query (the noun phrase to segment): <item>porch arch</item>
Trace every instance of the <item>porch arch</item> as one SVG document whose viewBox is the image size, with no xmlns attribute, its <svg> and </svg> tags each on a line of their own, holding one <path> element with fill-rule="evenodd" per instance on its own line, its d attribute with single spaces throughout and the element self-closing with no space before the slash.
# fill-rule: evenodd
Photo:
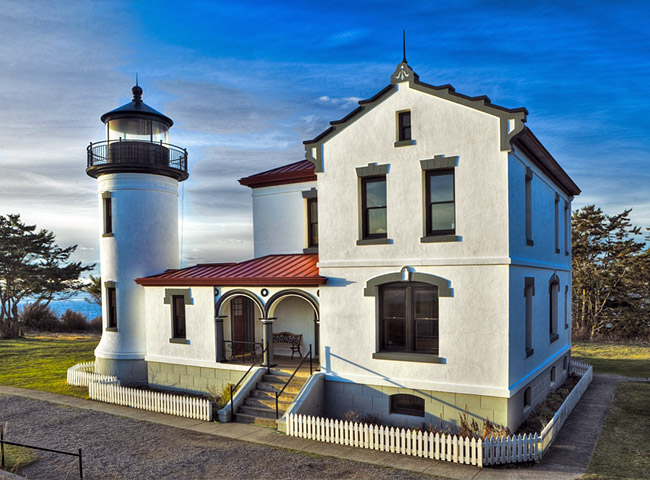
<svg viewBox="0 0 650 480">
<path fill-rule="evenodd" d="M 277 305 L 284 298 L 292 296 L 301 298 L 309 303 L 315 314 L 315 320 L 319 321 L 320 317 L 319 310 L 319 303 L 315 298 L 306 292 L 298 289 L 287 289 L 276 293 L 266 302 L 265 316 L 268 318 L 271 317 Z"/>
<path fill-rule="evenodd" d="M 215 305 L 215 316 L 217 317 L 221 316 L 221 310 L 226 301 L 231 299 L 237 296 L 243 296 L 248 298 L 253 301 L 258 308 L 260 312 L 264 315 L 266 310 L 264 305 L 262 301 L 255 294 L 250 291 L 242 289 L 236 289 L 227 292 L 220 297 L 217 301 Z"/>
<path fill-rule="evenodd" d="M 364 296 L 373 297 L 376 295 L 377 287 L 384 284 L 399 282 L 418 282 L 438 286 L 438 295 L 441 297 L 453 297 L 453 292 L 450 281 L 432 274 L 416 272 L 410 267 L 404 267 L 400 272 L 390 273 L 375 277 L 368 280 L 364 289 Z"/>
</svg>

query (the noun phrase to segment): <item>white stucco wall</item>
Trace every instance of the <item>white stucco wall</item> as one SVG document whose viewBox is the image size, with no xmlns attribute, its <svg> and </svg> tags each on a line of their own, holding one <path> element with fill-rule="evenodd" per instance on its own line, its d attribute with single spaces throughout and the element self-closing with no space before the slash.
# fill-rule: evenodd
<svg viewBox="0 0 650 480">
<path fill-rule="evenodd" d="M 306 233 L 306 201 L 302 196 L 302 192 L 316 186 L 316 182 L 304 182 L 292 184 L 252 189 L 254 234 L 254 254 L 256 258 L 271 254 L 302 253 L 307 244 Z"/>
<path fill-rule="evenodd" d="M 320 243 L 319 248 L 321 266 L 356 265 L 381 265 L 391 261 L 396 263 L 426 265 L 434 259 L 454 263 L 471 263 L 476 260 L 504 259 L 508 253 L 508 211 L 507 154 L 500 150 L 500 120 L 495 116 L 409 88 L 407 83 L 401 83 L 398 91 L 330 139 L 323 146 L 323 172 L 317 174 L 319 198 Z M 459 156 L 458 165 L 455 169 L 456 207 L 456 235 L 463 237 L 461 242 L 433 243 L 420 243 L 424 231 L 424 174 L 419 160 L 432 158 L 437 155 Z M 388 238 L 394 242 L 390 245 L 356 246 L 359 236 L 359 181 L 355 169 L 373 162 L 390 165 L 387 177 L 387 200 Z M 416 145 L 395 147 L 396 111 L 411 109 L 412 135 Z"/>
<path fill-rule="evenodd" d="M 383 267 L 326 269 L 320 272 L 332 278 L 326 287 L 321 289 L 321 369 L 330 377 L 366 384 L 396 386 L 485 395 L 507 396 L 508 378 L 508 290 L 502 287 L 508 284 L 508 266 L 445 266 L 441 267 L 415 267 L 416 272 L 432 274 L 450 281 L 454 296 L 439 298 L 439 355 L 445 363 L 439 364 L 373 359 L 372 354 L 377 351 L 377 317 L 374 297 L 365 297 L 363 291 L 369 279 L 387 273 L 394 273 L 396 269 Z"/>
<path fill-rule="evenodd" d="M 135 278 L 156 274 L 171 268 L 178 268 L 178 210 L 177 203 L 178 182 L 168 177 L 150 174 L 120 173 L 103 175 L 98 178 L 99 219 L 99 231 L 103 232 L 103 213 L 102 193 L 110 191 L 112 198 L 112 211 L 113 235 L 109 237 L 100 236 L 101 282 L 116 282 L 117 308 L 117 332 L 106 331 L 107 321 L 107 301 L 103 299 L 103 331 L 101 340 L 95 351 L 96 356 L 109 359 L 143 359 L 146 351 L 146 340 L 144 298 L 144 288 L 134 283 Z"/>
</svg>

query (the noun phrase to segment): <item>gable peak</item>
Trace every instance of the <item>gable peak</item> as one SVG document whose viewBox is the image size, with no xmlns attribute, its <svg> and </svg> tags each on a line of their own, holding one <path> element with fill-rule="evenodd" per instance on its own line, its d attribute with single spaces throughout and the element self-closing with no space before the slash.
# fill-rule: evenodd
<svg viewBox="0 0 650 480">
<path fill-rule="evenodd" d="M 418 76 L 407 63 L 404 57 L 403 61 L 398 64 L 395 70 L 391 76 L 391 84 L 406 82 L 412 83 L 413 81 L 418 79 Z"/>
</svg>

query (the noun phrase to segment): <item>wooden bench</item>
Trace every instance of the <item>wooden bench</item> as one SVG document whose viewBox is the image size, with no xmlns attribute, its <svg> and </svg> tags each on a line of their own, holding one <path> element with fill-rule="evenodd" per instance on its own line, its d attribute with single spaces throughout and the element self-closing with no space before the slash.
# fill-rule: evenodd
<svg viewBox="0 0 650 480">
<path fill-rule="evenodd" d="M 298 353 L 302 359 L 302 354 L 300 349 L 300 345 L 302 340 L 302 334 L 296 334 L 289 332 L 280 332 L 278 333 L 273 333 L 272 340 L 274 345 L 285 345 L 290 347 L 292 352 L 291 359 L 293 359 L 295 353 Z"/>
</svg>

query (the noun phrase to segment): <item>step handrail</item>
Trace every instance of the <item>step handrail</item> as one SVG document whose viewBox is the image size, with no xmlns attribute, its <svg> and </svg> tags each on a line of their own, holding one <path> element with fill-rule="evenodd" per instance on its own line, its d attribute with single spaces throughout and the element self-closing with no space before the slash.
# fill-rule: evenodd
<svg viewBox="0 0 650 480">
<path fill-rule="evenodd" d="M 308 354 L 303 357 L 301 361 L 287 381 L 283 387 L 279 392 L 276 392 L 275 404 L 276 410 L 276 421 L 279 417 L 279 398 L 282 394 L 290 382 L 296 374 L 308 357 L 309 358 L 310 372 L 310 377 L 313 373 L 312 352 L 312 346 L 310 343 Z"/>
<path fill-rule="evenodd" d="M 248 375 L 256 364 L 257 364 L 258 360 L 255 360 L 246 372 L 241 378 L 238 383 L 234 387 L 230 383 L 230 392 L 231 414 L 231 421 L 235 419 L 234 400 L 233 395 L 233 391 L 236 391 L 242 382 Z M 267 341 L 267 346 L 262 350 L 262 354 L 259 360 L 263 360 L 266 352 L 267 352 L 269 346 Z M 267 373 L 270 374 L 270 366 L 267 361 Z"/>
</svg>

